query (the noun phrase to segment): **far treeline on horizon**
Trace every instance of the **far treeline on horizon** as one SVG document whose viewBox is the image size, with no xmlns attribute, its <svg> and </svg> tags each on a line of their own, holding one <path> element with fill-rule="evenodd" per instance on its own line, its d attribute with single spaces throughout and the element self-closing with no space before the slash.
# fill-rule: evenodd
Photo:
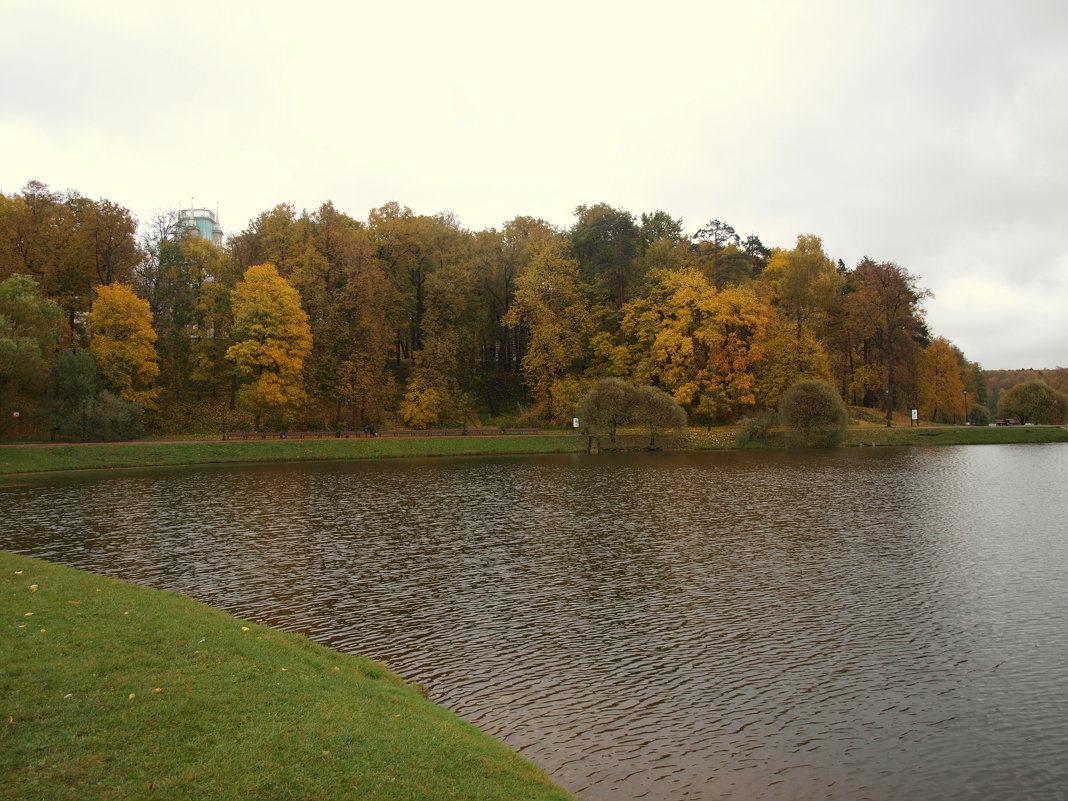
<svg viewBox="0 0 1068 801">
<path fill-rule="evenodd" d="M 865 258 L 852 267 L 827 256 L 818 235 L 800 234 L 792 247 L 771 247 L 717 219 L 691 234 L 665 210 L 635 214 L 604 204 L 577 206 L 573 226 L 564 230 L 530 217 L 516 217 L 497 230 L 466 231 L 449 212 L 427 216 L 390 202 L 358 221 L 327 202 L 311 213 L 283 204 L 261 214 L 222 246 L 169 212 L 141 224 L 120 204 L 30 182 L 18 193 L 0 196 L 0 437 L 117 439 L 252 428 L 326 430 L 375 426 L 569 425 L 582 399 L 601 377 L 617 377 L 636 386 L 657 386 L 681 404 L 693 425 L 727 424 L 775 409 L 784 391 L 798 380 L 817 379 L 833 384 L 847 405 L 906 415 L 911 408 L 933 423 L 987 423 L 992 416 L 1059 425 L 1068 413 L 1068 369 L 984 371 L 949 341 L 928 329 L 923 304 L 930 293 L 906 266 Z"/>
</svg>

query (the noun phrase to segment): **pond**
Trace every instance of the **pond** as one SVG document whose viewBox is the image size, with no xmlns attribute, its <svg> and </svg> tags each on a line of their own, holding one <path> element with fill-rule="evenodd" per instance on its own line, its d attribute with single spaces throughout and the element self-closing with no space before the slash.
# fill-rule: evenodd
<svg viewBox="0 0 1068 801">
<path fill-rule="evenodd" d="M 305 464 L 82 474 L 0 483 L 0 547 L 189 595 L 241 616 L 302 633 L 335 648 L 383 660 L 408 679 L 429 685 L 433 698 L 518 750 L 583 799 L 909 799 L 1063 799 L 1068 793 L 1068 495 L 1068 445 L 1023 445 L 797 452 L 575 456 Z"/>
</svg>

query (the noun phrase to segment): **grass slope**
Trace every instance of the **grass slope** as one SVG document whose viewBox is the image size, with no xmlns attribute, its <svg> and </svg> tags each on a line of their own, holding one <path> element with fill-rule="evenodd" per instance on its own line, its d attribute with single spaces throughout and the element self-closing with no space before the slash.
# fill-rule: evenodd
<svg viewBox="0 0 1068 801">
<path fill-rule="evenodd" d="M 378 663 L 337 653 L 303 638 L 239 620 L 177 594 L 156 591 L 0 551 L 0 779 L 5 799 L 259 799 L 571 799 L 539 770 L 443 708 L 434 705 Z"/>
</svg>

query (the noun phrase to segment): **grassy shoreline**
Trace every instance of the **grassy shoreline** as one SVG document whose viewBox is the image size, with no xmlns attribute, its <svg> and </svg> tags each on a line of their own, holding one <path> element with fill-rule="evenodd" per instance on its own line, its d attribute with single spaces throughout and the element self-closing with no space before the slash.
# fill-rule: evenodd
<svg viewBox="0 0 1068 801">
<path fill-rule="evenodd" d="M 5 669 L 0 674 L 0 731 L 5 797 L 44 799 L 309 799 L 520 799 L 565 801 L 573 797 L 504 745 L 424 697 L 381 664 L 330 650 L 301 636 L 242 621 L 176 593 L 159 591 L 0 551 L 0 645 Z"/>
<path fill-rule="evenodd" d="M 213 464 L 227 464 L 456 456 L 584 453 L 586 440 L 577 434 L 548 434 L 536 435 L 299 440 L 215 441 L 143 441 L 123 443 L 0 445 L 0 477 L 64 471 Z M 846 431 L 845 446 L 910 446 L 1068 442 L 1068 427 L 905 427 L 853 426 Z M 683 443 L 675 449 L 699 451 L 739 449 L 736 441 L 737 427 L 729 426 L 708 429 L 690 428 Z M 641 448 L 648 438 L 632 434 L 624 436 Z M 756 442 L 746 448 L 779 448 L 783 446 Z"/>
<path fill-rule="evenodd" d="M 285 462 L 484 455 L 541 454 L 578 452 L 584 449 L 584 440 L 574 435 L 492 436 L 353 439 L 158 442 L 149 440 L 125 443 L 112 443 L 0 446 L 0 476 L 63 471 L 209 464 Z"/>
</svg>

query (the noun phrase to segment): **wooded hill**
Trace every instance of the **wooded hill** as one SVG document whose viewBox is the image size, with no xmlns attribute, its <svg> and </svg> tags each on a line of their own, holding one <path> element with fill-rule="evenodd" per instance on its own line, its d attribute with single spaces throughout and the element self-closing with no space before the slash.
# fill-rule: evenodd
<svg viewBox="0 0 1068 801">
<path fill-rule="evenodd" d="M 999 398 L 1003 392 L 1025 382 L 1032 381 L 1040 381 L 1044 382 L 1057 392 L 1068 394 L 1068 368 L 1057 367 L 1053 369 L 988 370 L 984 370 L 982 374 L 986 386 L 991 408 L 996 409 Z"/>
<path fill-rule="evenodd" d="M 635 214 L 603 204 L 577 207 L 572 227 L 562 230 L 540 219 L 518 216 L 497 229 L 467 231 L 452 214 L 420 215 L 392 202 L 357 220 L 327 203 L 308 213 L 284 204 L 261 214 L 222 247 L 184 235 L 171 214 L 137 225 L 129 211 L 114 202 L 55 192 L 34 181 L 18 193 L 0 197 L 0 282 L 0 350 L 0 407 L 10 436 L 12 409 L 21 411 L 21 433 L 76 435 L 94 424 L 113 432 L 136 421 L 138 404 L 153 432 L 216 429 L 225 414 L 230 425 L 332 429 L 336 427 L 470 425 L 485 420 L 564 425 L 597 378 L 611 376 L 667 390 L 697 423 L 730 421 L 774 407 L 783 391 L 801 377 L 829 380 L 848 404 L 881 410 L 919 408 L 925 419 L 953 422 L 987 403 L 987 391 L 979 366 L 926 326 L 922 280 L 903 266 L 867 258 L 850 267 L 827 255 L 818 236 L 802 234 L 788 247 L 771 247 L 717 219 L 690 234 L 665 210 Z"/>
</svg>

